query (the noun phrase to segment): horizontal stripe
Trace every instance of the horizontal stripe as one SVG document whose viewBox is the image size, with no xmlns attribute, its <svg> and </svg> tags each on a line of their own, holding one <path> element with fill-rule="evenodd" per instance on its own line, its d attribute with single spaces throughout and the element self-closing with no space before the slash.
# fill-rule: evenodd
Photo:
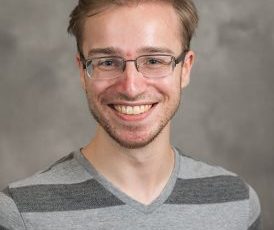
<svg viewBox="0 0 274 230">
<path fill-rule="evenodd" d="M 9 230 L 1 225 L 0 226 L 0 230 Z"/>
<path fill-rule="evenodd" d="M 53 168 L 59 164 L 69 161 L 70 161 L 74 158 L 73 156 L 73 152 L 65 156 L 58 160 L 46 169 L 47 170 L 42 171 L 42 173 L 44 173 L 51 170 Z"/>
<path fill-rule="evenodd" d="M 130 230 L 134 229 L 143 230 L 169 230 L 174 229 L 179 230 L 183 229 L 216 230 L 233 230 L 237 229 L 246 230 L 246 212 L 248 205 L 248 201 L 229 202 L 220 204 L 200 205 L 171 205 L 167 204 L 163 205 L 154 212 L 145 214 L 128 205 L 89 210 L 82 210 L 65 212 L 31 213 L 23 213 L 23 217 L 27 222 L 31 224 L 32 229 L 41 229 L 41 223 L 45 226 L 49 226 L 48 229 L 58 230 L 81 229 L 104 229 L 119 230 L 123 229 Z M 63 223 L 59 223 L 61 219 Z"/>
<path fill-rule="evenodd" d="M 230 176 L 237 176 L 236 174 L 229 171 L 221 167 L 217 167 L 192 158 L 192 157 L 186 155 L 176 148 L 177 151 L 180 155 L 180 165 L 183 166 L 179 168 L 178 178 L 185 179 L 190 179 L 205 178 L 223 175 Z"/>
<path fill-rule="evenodd" d="M 211 165 L 185 157 L 180 157 L 180 164 L 181 166 L 178 174 L 178 178 L 185 179 L 196 179 L 212 177 L 219 176 L 237 176 L 237 175 L 220 167 L 211 166 Z"/>
<path fill-rule="evenodd" d="M 68 185 L 64 184 L 56 185 L 39 185 L 16 188 L 9 189 L 13 198 L 20 212 L 40 212 L 61 211 L 80 210 L 101 208 L 115 206 L 119 205 L 123 205 L 124 203 L 107 190 L 100 184 L 95 180 L 89 180 L 82 183 Z"/>
<path fill-rule="evenodd" d="M 44 171 L 37 173 L 32 176 L 16 182 L 10 184 L 10 188 L 22 187 L 29 186 L 44 184 L 50 185 L 54 184 L 58 185 L 59 184 L 74 184 L 83 182 L 92 179 L 91 175 L 81 166 L 77 160 L 73 158 L 73 156 L 74 152 L 61 159 L 56 162 Z"/>
<path fill-rule="evenodd" d="M 261 230 L 262 228 L 262 223 L 261 214 L 256 220 L 248 229 L 249 230 Z"/>
<path fill-rule="evenodd" d="M 170 196 L 165 203 L 170 204 L 197 204 L 218 203 L 236 201 L 241 200 L 248 199 L 249 195 L 249 192 L 247 187 L 244 183 L 239 177 L 229 176 L 217 176 L 215 177 L 204 178 L 196 179 L 177 179 L 174 189 Z"/>
</svg>

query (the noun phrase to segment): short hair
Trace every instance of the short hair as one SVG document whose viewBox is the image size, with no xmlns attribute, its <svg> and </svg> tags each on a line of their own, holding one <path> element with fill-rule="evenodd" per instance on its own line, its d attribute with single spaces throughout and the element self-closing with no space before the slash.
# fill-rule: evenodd
<svg viewBox="0 0 274 230">
<path fill-rule="evenodd" d="M 70 18 L 69 25 L 67 29 L 68 33 L 75 36 L 78 50 L 79 53 L 82 54 L 82 49 L 83 29 L 86 18 L 98 14 L 103 11 L 107 8 L 111 6 L 122 6 L 127 5 L 138 4 L 144 2 L 165 2 L 171 4 L 175 10 L 178 15 L 179 21 L 180 19 L 182 40 L 184 50 L 189 50 L 192 37 L 198 25 L 199 18 L 198 15 L 197 10 L 192 0 L 79 0 L 77 5 L 70 14 Z"/>
</svg>

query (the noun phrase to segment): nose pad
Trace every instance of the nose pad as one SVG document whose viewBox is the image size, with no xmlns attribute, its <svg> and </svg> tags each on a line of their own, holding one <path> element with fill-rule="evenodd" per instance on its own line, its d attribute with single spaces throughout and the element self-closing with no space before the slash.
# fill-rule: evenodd
<svg viewBox="0 0 274 230">
<path fill-rule="evenodd" d="M 133 60 L 127 60 L 125 63 L 124 71 L 123 72 L 125 77 L 128 78 L 133 78 L 133 80 L 136 80 L 136 77 L 137 79 L 140 73 L 137 68 L 136 65 L 135 61 Z M 134 65 L 129 63 L 127 65 L 127 62 L 134 62 Z"/>
<path fill-rule="evenodd" d="M 135 66 L 137 72 L 139 72 L 139 67 L 138 69 L 139 65 L 138 67 L 136 60 L 126 60 L 125 62 L 124 60 L 123 72 L 126 70 L 127 66 L 127 62 L 134 62 L 134 66 Z"/>
</svg>

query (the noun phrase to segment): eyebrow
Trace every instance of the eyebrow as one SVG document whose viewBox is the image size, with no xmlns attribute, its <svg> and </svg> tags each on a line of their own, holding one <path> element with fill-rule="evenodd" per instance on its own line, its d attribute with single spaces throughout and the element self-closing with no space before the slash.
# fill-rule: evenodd
<svg viewBox="0 0 274 230">
<path fill-rule="evenodd" d="M 102 56 L 102 54 L 105 55 L 114 55 L 118 53 L 121 53 L 120 49 L 119 49 L 112 47 L 108 47 L 104 48 L 96 48 L 89 50 L 88 55 L 89 57 L 95 55 L 101 54 Z"/>
<path fill-rule="evenodd" d="M 88 57 L 96 55 L 122 55 L 122 53 L 123 53 L 121 49 L 113 47 L 107 47 L 105 48 L 96 48 L 89 50 L 88 55 Z M 174 52 L 170 49 L 165 47 L 161 47 L 147 46 L 148 47 L 143 47 L 137 50 L 137 53 L 142 54 L 153 54 L 157 53 L 172 54 L 174 55 Z"/>
<path fill-rule="evenodd" d="M 148 47 L 144 47 L 138 50 L 138 53 L 161 53 L 170 54 L 174 54 L 174 53 L 171 49 L 163 47 L 159 47 L 149 46 Z"/>
</svg>

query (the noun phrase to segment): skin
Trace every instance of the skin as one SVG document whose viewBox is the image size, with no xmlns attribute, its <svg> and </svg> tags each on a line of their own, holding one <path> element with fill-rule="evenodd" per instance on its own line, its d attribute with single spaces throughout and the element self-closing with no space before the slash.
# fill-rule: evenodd
<svg viewBox="0 0 274 230">
<path fill-rule="evenodd" d="M 128 62 L 125 71 L 120 77 L 110 80 L 100 80 L 88 77 L 81 64 L 79 54 L 77 58 L 82 86 L 86 93 L 90 109 L 98 124 L 95 136 L 88 145 L 81 150 L 84 155 L 102 175 L 120 190 L 132 198 L 145 205 L 149 204 L 160 194 L 167 182 L 174 166 L 174 155 L 170 143 L 170 121 L 179 106 L 181 91 L 189 82 L 190 73 L 194 58 L 194 52 L 188 51 L 184 62 L 178 64 L 171 75 L 158 79 L 145 78 L 137 71 L 133 62 Z M 183 49 L 181 36 L 179 20 L 175 11 L 169 4 L 155 3 L 144 3 L 132 6 L 112 7 L 97 15 L 86 19 L 83 36 L 83 52 L 85 57 L 92 57 L 107 56 L 102 51 L 98 52 L 98 49 L 111 48 L 112 55 L 120 56 L 126 59 L 134 59 L 141 55 L 157 53 L 179 56 Z M 150 109 L 144 113 L 136 115 L 124 115 L 113 108 L 118 105 L 123 106 L 151 105 Z"/>
</svg>

